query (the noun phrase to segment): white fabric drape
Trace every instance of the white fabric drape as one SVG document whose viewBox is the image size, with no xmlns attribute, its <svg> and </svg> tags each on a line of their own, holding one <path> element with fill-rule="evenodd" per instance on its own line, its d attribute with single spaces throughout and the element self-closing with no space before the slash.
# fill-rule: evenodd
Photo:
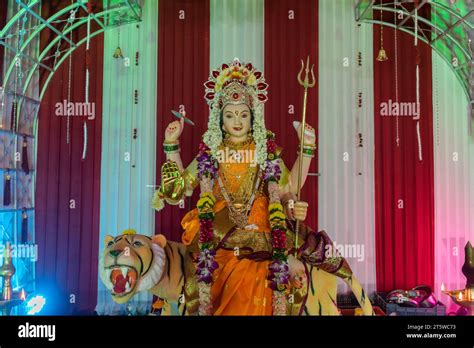
<svg viewBox="0 0 474 348">
<path fill-rule="evenodd" d="M 318 221 L 320 230 L 326 230 L 335 243 L 347 249 L 346 256 L 355 274 L 368 293 L 375 291 L 376 277 L 375 269 L 374 190 L 374 161 L 373 78 L 372 25 L 358 25 L 354 20 L 354 3 L 346 0 L 323 1 L 319 1 L 319 97 L 319 141 L 318 156 L 320 176 L 318 180 L 319 201 Z M 362 93 L 362 108 L 358 107 L 358 92 Z M 359 137 L 358 133 L 362 134 L 363 147 L 359 147 Z M 362 66 L 358 65 L 359 51 L 362 59 Z M 347 287 L 341 285 L 341 291 Z"/>
<path fill-rule="evenodd" d="M 104 247 L 104 237 L 109 234 L 114 236 L 129 228 L 134 229 L 139 233 L 151 236 L 154 232 L 154 211 L 149 207 L 154 190 L 152 186 L 155 182 L 156 132 L 156 101 L 158 1 L 144 1 L 141 23 L 128 25 L 105 32 L 104 45 L 104 70 L 102 144 L 100 236 L 100 255 Z M 99 278 L 97 313 L 102 314 L 123 314 L 126 307 L 115 304 Z M 129 303 L 132 309 L 144 313 L 151 308 L 151 295 L 145 291 L 136 295 Z M 121 48 L 125 59 L 116 59 L 112 56 L 118 44 Z M 138 90 L 138 103 L 134 103 L 134 90 Z M 136 52 L 139 52 L 138 67 L 136 63 Z M 117 41 L 120 30 L 120 42 Z M 136 128 L 136 140 L 133 136 Z"/>
<path fill-rule="evenodd" d="M 210 68 L 213 69 L 225 62 L 230 61 L 236 57 L 245 62 L 250 62 L 261 71 L 263 70 L 264 58 L 264 0 L 210 0 Z"/>
<path fill-rule="evenodd" d="M 441 301 L 448 305 L 451 310 L 457 308 L 446 295 L 440 295 L 442 281 L 447 290 L 462 289 L 466 286 L 466 280 L 461 271 L 464 261 L 464 247 L 468 240 L 474 245 L 474 142 L 468 132 L 468 102 L 460 84 L 451 68 L 437 54 L 433 54 L 433 118 L 435 146 L 435 168 L 434 172 L 435 186 L 435 289 Z"/>
</svg>

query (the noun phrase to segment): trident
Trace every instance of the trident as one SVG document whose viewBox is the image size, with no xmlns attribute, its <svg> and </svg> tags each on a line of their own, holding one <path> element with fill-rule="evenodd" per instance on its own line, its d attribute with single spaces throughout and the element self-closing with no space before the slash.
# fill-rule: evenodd
<svg viewBox="0 0 474 348">
<path fill-rule="evenodd" d="M 304 136 L 306 124 L 306 116 L 307 98 L 308 88 L 314 87 L 316 82 L 313 69 L 314 67 L 314 63 L 309 70 L 309 55 L 307 56 L 306 68 L 302 59 L 301 62 L 301 68 L 298 74 L 297 79 L 299 84 L 304 87 L 303 109 L 301 126 L 300 133 L 299 155 L 298 164 L 299 169 L 297 185 L 297 199 L 299 202 L 301 195 L 302 168 L 303 166 L 303 156 Z M 295 233 L 295 258 L 296 256 L 296 252 L 298 249 L 298 244 L 299 222 L 300 221 L 296 220 Z M 305 67 L 305 76 L 303 81 L 302 79 L 302 72 Z M 311 70 L 311 83 L 309 77 L 309 73 Z"/>
</svg>

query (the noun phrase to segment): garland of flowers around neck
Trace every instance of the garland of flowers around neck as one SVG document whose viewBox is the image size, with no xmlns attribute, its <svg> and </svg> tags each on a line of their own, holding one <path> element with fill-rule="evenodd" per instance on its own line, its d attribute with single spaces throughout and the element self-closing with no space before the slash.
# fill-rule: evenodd
<svg viewBox="0 0 474 348">
<path fill-rule="evenodd" d="M 273 315 L 286 315 L 286 291 L 289 280 L 289 270 L 287 258 L 286 225 L 286 219 L 280 199 L 279 187 L 278 183 L 281 173 L 279 164 L 280 158 L 277 153 L 277 148 L 273 133 L 268 132 L 267 139 L 267 158 L 265 162 L 265 167 L 262 173 L 263 179 L 267 184 L 269 195 L 269 220 L 271 228 L 271 237 L 273 253 L 273 259 L 269 267 L 269 274 L 268 278 L 270 287 L 273 291 L 272 301 Z M 211 288 L 213 279 L 212 274 L 218 267 L 215 257 L 216 252 L 213 245 L 214 233 L 213 229 L 215 197 L 212 193 L 213 180 L 217 178 L 217 172 L 218 166 L 216 160 L 212 157 L 210 148 L 202 142 L 199 147 L 199 153 L 197 158 L 198 166 L 198 177 L 200 181 L 201 193 L 197 205 L 199 214 L 200 228 L 199 242 L 200 252 L 198 259 L 196 273 L 199 291 L 199 315 L 212 315 L 212 309 Z"/>
</svg>

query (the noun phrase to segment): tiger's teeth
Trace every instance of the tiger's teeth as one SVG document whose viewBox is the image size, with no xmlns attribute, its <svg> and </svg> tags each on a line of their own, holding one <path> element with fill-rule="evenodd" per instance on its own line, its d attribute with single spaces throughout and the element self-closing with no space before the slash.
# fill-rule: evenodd
<svg viewBox="0 0 474 348">
<path fill-rule="evenodd" d="M 127 282 L 125 286 L 126 293 L 127 291 L 128 293 L 131 289 L 129 282 Z"/>
<path fill-rule="evenodd" d="M 124 278 L 127 276 L 128 268 L 126 267 L 120 267 L 121 271 L 122 274 Z"/>
</svg>

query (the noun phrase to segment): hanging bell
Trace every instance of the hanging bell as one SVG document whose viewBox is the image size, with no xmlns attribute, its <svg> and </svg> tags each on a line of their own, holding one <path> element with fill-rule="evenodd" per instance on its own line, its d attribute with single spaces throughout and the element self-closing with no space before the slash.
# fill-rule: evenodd
<svg viewBox="0 0 474 348">
<path fill-rule="evenodd" d="M 114 58 L 119 59 L 123 59 L 122 51 L 120 47 L 117 47 L 115 50 L 113 57 Z"/>
<path fill-rule="evenodd" d="M 376 60 L 381 62 L 386 61 L 388 60 L 388 56 L 387 56 L 386 52 L 382 46 L 381 49 L 380 49 L 377 57 Z"/>
</svg>

